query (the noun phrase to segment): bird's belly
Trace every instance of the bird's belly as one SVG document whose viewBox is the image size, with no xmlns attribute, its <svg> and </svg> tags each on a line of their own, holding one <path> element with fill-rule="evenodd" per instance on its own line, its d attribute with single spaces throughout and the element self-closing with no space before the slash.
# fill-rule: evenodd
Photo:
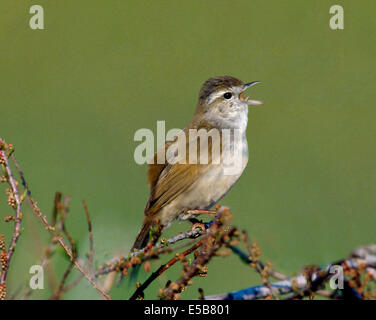
<svg viewBox="0 0 376 320">
<path fill-rule="evenodd" d="M 190 189 L 181 194 L 168 205 L 162 209 L 161 217 L 163 217 L 161 222 L 165 225 L 169 225 L 176 217 L 183 221 L 192 217 L 192 215 L 186 213 L 186 211 L 196 209 L 207 210 L 215 204 L 228 193 L 231 188 L 237 181 L 240 177 L 246 166 L 248 161 L 248 147 L 241 155 L 240 167 L 232 173 L 224 170 L 228 169 L 223 162 L 217 165 L 212 165 L 212 168 L 198 180 L 194 183 Z"/>
<path fill-rule="evenodd" d="M 232 175 L 223 175 L 223 167 L 219 166 L 212 169 L 203 176 L 194 186 L 184 199 L 184 203 L 185 207 L 192 209 L 201 209 L 203 210 L 208 209 L 216 203 L 223 197 L 224 197 L 240 177 L 241 173 L 236 174 Z M 183 215 L 179 218 L 184 219 L 190 218 Z"/>
</svg>

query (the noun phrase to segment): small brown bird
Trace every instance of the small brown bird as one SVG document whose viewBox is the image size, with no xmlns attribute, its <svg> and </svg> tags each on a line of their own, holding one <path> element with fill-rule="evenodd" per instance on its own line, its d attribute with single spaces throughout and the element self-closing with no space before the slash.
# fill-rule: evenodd
<svg viewBox="0 0 376 320">
<path fill-rule="evenodd" d="M 248 147 L 246 137 L 246 130 L 248 118 L 248 105 L 262 105 L 261 101 L 246 99 L 243 92 L 257 82 L 245 83 L 231 76 L 221 76 L 208 79 L 201 88 L 197 107 L 192 120 L 185 129 L 176 136 L 173 141 L 169 141 L 154 154 L 154 162 L 148 166 L 147 180 L 150 188 L 150 195 L 144 211 L 144 217 L 142 227 L 133 245 L 132 250 L 144 248 L 149 241 L 155 244 L 161 234 L 175 219 L 196 221 L 195 217 L 215 204 L 227 193 L 240 177 L 248 161 Z M 208 132 L 208 143 L 203 143 L 203 136 L 191 134 L 197 132 Z M 235 160 L 239 163 L 238 170 L 226 170 L 232 167 Z M 167 161 L 160 163 L 158 154 Z M 185 152 L 178 153 L 180 147 L 185 147 Z M 206 159 L 202 160 L 201 155 L 208 155 Z M 226 138 L 226 130 L 231 133 Z M 197 157 L 190 157 L 197 152 Z M 232 155 L 238 154 L 237 158 Z M 241 139 L 236 139 L 237 135 Z M 214 147 L 219 145 L 219 149 Z"/>
</svg>

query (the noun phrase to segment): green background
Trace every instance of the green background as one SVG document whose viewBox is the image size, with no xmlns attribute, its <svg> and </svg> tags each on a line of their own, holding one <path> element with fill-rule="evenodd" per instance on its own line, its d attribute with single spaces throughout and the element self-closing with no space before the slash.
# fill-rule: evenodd
<svg viewBox="0 0 376 320">
<path fill-rule="evenodd" d="M 84 255 L 88 247 L 88 233 L 81 201 L 86 200 L 92 215 L 97 264 L 117 254 L 127 254 L 139 228 L 148 194 L 146 182 L 146 165 L 137 165 L 132 156 L 138 143 L 133 140 L 135 130 L 149 128 L 156 132 L 156 120 L 165 120 L 168 128 L 182 128 L 191 120 L 200 87 L 207 78 L 218 75 L 231 75 L 246 81 L 261 80 L 262 84 L 251 89 L 253 98 L 264 100 L 265 106 L 251 109 L 247 133 L 251 156 L 247 169 L 237 184 L 220 203 L 231 207 L 234 215 L 234 224 L 248 231 L 253 241 L 257 241 L 263 251 L 263 259 L 281 271 L 293 276 L 306 264 L 324 264 L 346 256 L 355 247 L 373 242 L 376 222 L 375 127 L 376 36 L 374 23 L 375 1 L 264 1 L 81 1 L 37 1 L 45 10 L 45 30 L 31 30 L 29 8 L 35 1 L 2 0 L 0 10 L 0 136 L 16 146 L 16 153 L 35 198 L 44 212 L 50 217 L 55 191 L 62 191 L 72 197 L 68 228 L 79 244 L 80 253 Z M 225 259 L 217 258 L 210 264 L 208 277 L 199 279 L 183 294 L 183 298 L 198 298 L 197 287 L 203 287 L 206 294 L 222 293 L 261 283 L 259 276 L 233 256 Z M 40 262 L 48 236 L 29 210 L 25 210 L 25 230 L 19 241 L 9 275 L 8 288 L 10 294 L 28 282 L 30 266 Z M 329 28 L 329 8 L 335 4 L 343 5 L 345 12 L 345 29 L 334 31 Z M 180 264 L 169 271 L 146 292 L 146 298 L 156 298 L 158 288 L 179 276 Z M 84 282 L 64 296 L 70 299 L 98 298 L 97 292 Z M 59 281 L 68 263 L 61 253 L 53 258 L 54 271 Z M 126 299 L 134 289 L 126 284 L 112 291 L 113 298 Z M 6 204 L 5 185 L 1 185 L 1 216 L 13 213 Z M 172 235 L 189 227 L 187 223 L 175 223 L 165 236 Z M 45 289 L 33 293 L 32 298 L 47 298 L 50 294 L 48 281 Z M 12 225 L 0 221 L 0 230 L 9 237 Z M 156 269 L 161 262 L 154 262 L 151 268 Z"/>
</svg>

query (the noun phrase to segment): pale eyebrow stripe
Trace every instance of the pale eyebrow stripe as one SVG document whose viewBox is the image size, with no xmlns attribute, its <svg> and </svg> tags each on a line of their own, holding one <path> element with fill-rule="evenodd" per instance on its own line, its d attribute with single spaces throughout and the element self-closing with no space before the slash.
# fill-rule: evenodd
<svg viewBox="0 0 376 320">
<path fill-rule="evenodd" d="M 222 90 L 218 92 L 211 94 L 208 99 L 208 103 L 210 103 L 214 101 L 216 99 L 221 96 L 225 93 L 229 91 L 228 89 L 224 89 L 226 90 Z"/>
<path fill-rule="evenodd" d="M 222 95 L 227 92 L 230 92 L 236 95 L 236 88 L 238 87 L 230 87 L 232 88 L 224 89 L 222 90 L 217 92 L 210 95 L 207 101 L 209 101 L 206 103 L 210 103 L 212 102 L 216 99 Z"/>
</svg>

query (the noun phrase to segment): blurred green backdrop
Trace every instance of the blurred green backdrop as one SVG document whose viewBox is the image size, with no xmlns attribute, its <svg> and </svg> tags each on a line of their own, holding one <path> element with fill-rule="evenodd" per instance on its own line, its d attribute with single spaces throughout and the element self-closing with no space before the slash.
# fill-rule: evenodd
<svg viewBox="0 0 376 320">
<path fill-rule="evenodd" d="M 35 2 L 3 0 L 0 9 L 0 98 L 0 136 L 16 146 L 16 153 L 33 193 L 43 211 L 50 216 L 55 191 L 61 191 L 72 196 L 68 227 L 79 244 L 80 253 L 84 254 L 88 247 L 87 227 L 81 201 L 86 200 L 92 215 L 97 263 L 128 250 L 139 229 L 148 193 L 146 182 L 146 166 L 138 166 L 132 158 L 137 143 L 132 138 L 138 128 L 151 128 L 155 133 L 157 120 L 167 120 L 167 128 L 182 128 L 191 120 L 201 84 L 211 76 L 229 74 L 246 81 L 261 80 L 262 84 L 252 89 L 252 96 L 265 101 L 265 106 L 250 111 L 248 132 L 251 160 L 242 178 L 220 204 L 232 207 L 235 224 L 248 231 L 252 240 L 257 241 L 263 250 L 263 259 L 271 261 L 277 269 L 292 275 L 307 263 L 323 264 L 345 256 L 355 247 L 374 241 L 376 197 L 375 146 L 376 133 L 375 124 L 376 36 L 374 23 L 375 1 L 279 1 L 114 1 L 53 1 L 39 0 L 45 11 L 45 30 L 31 30 L 29 8 Z M 194 286 L 185 292 L 182 298 L 197 298 L 197 287 L 203 287 L 206 294 L 225 292 L 260 283 L 259 276 L 240 263 L 236 257 L 218 258 L 210 264 L 208 278 L 195 280 Z M 12 292 L 28 283 L 30 266 L 40 262 L 47 234 L 29 211 L 25 212 L 24 231 L 12 262 L 7 291 Z M 343 4 L 345 12 L 345 30 L 334 31 L 329 28 L 329 8 L 335 4 Z M 64 296 L 70 299 L 98 298 L 97 294 L 85 281 Z M 178 267 L 169 271 L 147 291 L 146 298 L 157 298 L 157 288 L 180 275 Z M 68 261 L 56 255 L 54 268 L 59 280 L 67 265 Z M 124 285 L 111 292 L 114 298 L 127 298 L 133 289 Z M 2 186 L 1 215 L 11 214 Z M 187 229 L 188 223 L 174 224 L 168 231 L 168 235 Z M 9 237 L 12 225 L 0 221 L 0 231 Z M 47 298 L 51 292 L 47 289 L 32 293 L 34 298 Z M 152 263 L 154 270 L 160 263 Z"/>
</svg>

